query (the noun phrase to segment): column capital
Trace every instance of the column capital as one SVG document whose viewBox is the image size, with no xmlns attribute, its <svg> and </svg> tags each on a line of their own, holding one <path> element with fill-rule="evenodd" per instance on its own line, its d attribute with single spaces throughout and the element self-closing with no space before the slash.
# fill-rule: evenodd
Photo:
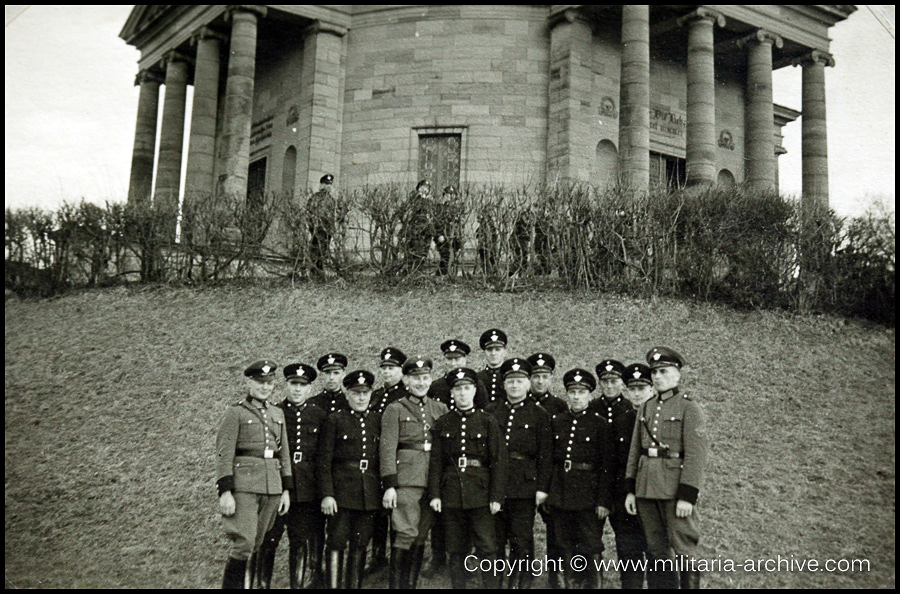
<svg viewBox="0 0 900 594">
<path fill-rule="evenodd" d="M 319 33 L 328 33 L 338 37 L 342 37 L 346 35 L 348 31 L 346 27 L 320 20 L 317 20 L 303 30 L 302 35 L 303 36 L 311 35 Z"/>
<path fill-rule="evenodd" d="M 193 64 L 194 60 L 193 58 L 177 50 L 171 50 L 166 52 L 161 60 L 161 64 L 165 67 L 174 62 L 184 62 L 188 64 Z"/>
<path fill-rule="evenodd" d="M 164 75 L 157 70 L 148 68 L 140 70 L 135 77 L 135 86 L 138 86 L 145 82 L 153 82 L 163 84 L 164 82 Z"/>
<path fill-rule="evenodd" d="M 227 5 L 225 15 L 226 19 L 230 18 L 232 13 L 237 11 L 244 12 L 249 12 L 254 14 L 259 17 L 263 17 L 267 16 L 267 5 Z"/>
<path fill-rule="evenodd" d="M 223 42 L 228 42 L 228 35 L 215 30 L 207 26 L 202 26 L 193 33 L 190 40 L 191 45 L 196 45 L 198 41 L 205 39 L 214 39 Z"/>
<path fill-rule="evenodd" d="M 772 44 L 780 50 L 783 46 L 784 42 L 782 37 L 774 33 L 764 29 L 759 29 L 754 32 L 736 41 L 737 47 L 741 49 L 752 43 L 761 44 L 765 43 Z"/>
<path fill-rule="evenodd" d="M 810 66 L 819 63 L 823 64 L 824 66 L 835 67 L 835 62 L 834 57 L 829 53 L 818 50 L 813 50 L 808 53 L 792 60 L 791 63 L 794 66 Z"/>
<path fill-rule="evenodd" d="M 581 21 L 586 22 L 582 15 L 580 13 L 578 9 L 571 7 L 551 15 L 549 19 L 549 25 L 551 29 L 562 23 L 571 24 L 575 23 L 577 21 Z"/>
<path fill-rule="evenodd" d="M 683 26 L 690 23 L 700 21 L 709 21 L 721 28 L 725 26 L 726 22 L 725 16 L 716 11 L 706 8 L 701 7 L 690 13 L 678 18 L 677 21 L 678 26 Z"/>
</svg>

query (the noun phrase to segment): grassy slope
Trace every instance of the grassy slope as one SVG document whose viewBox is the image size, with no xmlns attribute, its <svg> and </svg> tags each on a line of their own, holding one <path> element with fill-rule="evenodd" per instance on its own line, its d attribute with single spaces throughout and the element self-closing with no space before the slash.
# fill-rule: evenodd
<svg viewBox="0 0 900 594">
<path fill-rule="evenodd" d="M 712 573 L 705 580 L 711 586 L 879 586 L 892 579 L 894 568 L 894 332 L 826 318 L 795 317 L 771 312 L 738 313 L 703 305 L 563 293 L 491 294 L 458 289 L 382 292 L 325 287 L 295 289 L 254 287 L 196 291 L 184 289 L 93 291 L 49 301 L 6 302 L 5 428 L 6 587 L 218 587 L 227 548 L 215 507 L 212 460 L 216 427 L 225 407 L 240 396 L 240 371 L 250 361 L 264 355 L 282 363 L 298 360 L 310 362 L 325 350 L 345 351 L 353 365 L 373 369 L 378 351 L 387 344 L 436 355 L 439 342 L 454 336 L 476 345 L 480 331 L 496 324 L 512 337 L 511 354 L 526 355 L 541 348 L 556 354 L 560 367 L 592 366 L 607 355 L 634 362 L 653 344 L 673 345 L 693 363 L 682 382 L 706 408 L 712 452 L 702 502 L 702 557 L 739 560 L 794 555 L 796 559 L 869 558 L 871 573 Z M 608 551 L 615 551 L 607 528 Z"/>
</svg>

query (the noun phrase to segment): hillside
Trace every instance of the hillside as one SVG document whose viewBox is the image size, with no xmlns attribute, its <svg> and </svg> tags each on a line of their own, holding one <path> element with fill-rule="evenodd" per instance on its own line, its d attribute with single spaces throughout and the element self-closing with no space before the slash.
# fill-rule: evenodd
<svg viewBox="0 0 900 594">
<path fill-rule="evenodd" d="M 871 572 L 713 572 L 703 585 L 725 587 L 879 587 L 894 582 L 895 412 L 894 331 L 831 318 L 795 316 L 771 312 L 742 312 L 669 300 L 648 301 L 601 295 L 552 292 L 500 295 L 450 287 L 390 292 L 329 286 L 290 288 L 257 287 L 197 290 L 122 288 L 85 292 L 51 300 L 5 302 L 5 558 L 7 587 L 219 587 L 227 546 L 216 511 L 213 466 L 215 431 L 225 407 L 241 396 L 241 369 L 255 358 L 310 362 L 329 349 L 346 353 L 354 366 L 375 370 L 378 351 L 390 343 L 408 352 L 439 356 L 439 342 L 455 336 L 476 347 L 480 332 L 490 326 L 502 327 L 511 338 L 510 354 L 527 355 L 539 349 L 555 354 L 559 367 L 554 393 L 562 393 L 561 372 L 575 365 L 592 367 L 605 356 L 634 363 L 654 344 L 674 346 L 690 361 L 682 383 L 705 408 L 711 445 L 710 465 L 700 504 L 702 535 L 700 555 L 711 560 L 775 559 L 868 559 Z M 286 573 L 279 573 L 275 585 L 286 588 Z M 470 357 L 471 366 L 484 365 L 480 354 Z M 607 527 L 607 556 L 615 550 Z M 284 563 L 285 545 L 279 551 L 279 566 Z"/>
</svg>

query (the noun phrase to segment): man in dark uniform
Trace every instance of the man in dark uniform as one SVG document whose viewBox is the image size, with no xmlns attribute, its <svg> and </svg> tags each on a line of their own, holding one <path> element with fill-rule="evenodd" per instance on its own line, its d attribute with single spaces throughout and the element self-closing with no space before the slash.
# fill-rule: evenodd
<svg viewBox="0 0 900 594">
<path fill-rule="evenodd" d="M 673 567 L 664 567 L 666 561 L 674 562 L 671 551 L 682 558 L 682 567 L 691 564 L 691 556 L 700 540 L 695 511 L 707 456 L 704 416 L 700 406 L 678 388 L 684 359 L 676 352 L 668 347 L 653 347 L 646 356 L 657 395 L 644 403 L 638 411 L 626 471 L 627 494 L 626 505 L 628 513 L 638 515 L 646 537 L 649 552 L 655 563 L 648 567 L 656 573 L 652 578 L 657 587 L 679 588 Z M 699 588 L 700 574 L 688 568 L 680 573 L 680 587 L 684 589 Z"/>
<path fill-rule="evenodd" d="M 436 421 L 448 411 L 447 406 L 426 396 L 431 385 L 432 360 L 422 357 L 406 361 L 403 367 L 404 381 L 408 391 L 408 396 L 389 405 L 382 417 L 382 426 L 380 456 L 382 479 L 385 490 L 383 501 L 384 507 L 392 511 L 391 517 L 394 533 L 389 574 L 389 587 L 403 589 L 416 588 L 424 556 L 424 550 L 434 515 L 426 495 L 430 457 L 433 441 L 432 430 Z"/>
<path fill-rule="evenodd" d="M 471 351 L 468 345 L 460 340 L 451 339 L 442 343 L 440 347 L 444 358 L 445 368 L 438 378 L 434 380 L 429 390 L 429 397 L 442 402 L 452 410 L 455 406 L 450 390 L 444 375 L 448 370 L 467 366 L 467 358 Z M 476 406 L 487 401 L 486 391 L 480 380 L 476 388 L 476 394 L 475 398 Z"/>
<path fill-rule="evenodd" d="M 338 410 L 347 408 L 347 400 L 341 388 L 342 383 L 348 363 L 347 357 L 339 353 L 329 353 L 319 358 L 317 362 L 317 368 L 324 380 L 324 389 L 311 399 L 310 403 L 324 410 L 330 414 Z"/>
<path fill-rule="evenodd" d="M 496 418 L 504 434 L 508 460 L 507 485 L 503 507 L 495 517 L 495 528 L 499 555 L 508 559 L 511 567 L 515 568 L 509 578 L 508 587 L 526 589 L 531 587 L 534 575 L 530 570 L 530 562 L 534 555 L 534 524 L 536 507 L 543 505 L 548 496 L 552 455 L 552 438 L 549 414 L 528 397 L 530 364 L 526 359 L 513 358 L 505 361 L 501 367 L 506 395 L 506 401 L 490 403 L 484 410 Z M 510 545 L 510 556 L 506 557 L 506 542 Z"/>
<path fill-rule="evenodd" d="M 379 414 L 368 409 L 375 376 L 368 371 L 360 370 L 347 374 L 343 380 L 343 387 L 347 390 L 348 408 L 337 410 L 326 419 L 320 439 L 317 467 L 319 484 L 323 497 L 321 505 L 323 513 L 331 518 L 328 524 L 326 570 L 328 586 L 333 589 L 341 587 L 357 589 L 362 585 L 367 544 L 372 535 L 374 514 L 381 508 L 381 491 L 378 453 L 381 419 Z M 342 571 L 344 564 L 344 550 L 349 541 L 349 550 L 346 565 L 346 571 Z"/>
<path fill-rule="evenodd" d="M 283 371 L 287 384 L 287 398 L 277 405 L 283 412 L 286 423 L 293 481 L 290 490 L 290 510 L 286 515 L 277 517 L 274 525 L 267 534 L 259 553 L 259 566 L 260 586 L 265 589 L 270 588 L 276 551 L 286 526 L 289 540 L 289 568 L 291 589 L 312 587 L 319 583 L 318 569 L 322 564 L 316 553 L 321 550 L 321 544 L 313 541 L 321 531 L 323 519 L 319 506 L 320 497 L 316 486 L 315 465 L 316 454 L 321 427 L 328 415 L 325 411 L 307 403 L 312 394 L 312 383 L 318 374 L 315 369 L 300 362 L 285 366 Z"/>
<path fill-rule="evenodd" d="M 529 356 L 528 360 L 532 367 L 530 379 L 530 387 L 529 398 L 548 412 L 551 418 L 555 415 L 567 411 L 568 407 L 565 401 L 551 394 L 550 390 L 556 365 L 555 358 L 547 353 L 539 352 Z M 548 506 L 544 504 L 538 506 L 538 511 L 546 527 L 546 540 L 547 558 L 552 559 L 561 559 L 562 553 L 558 547 L 554 527 Z M 560 572 L 555 564 L 548 564 L 546 571 L 548 578 L 548 586 L 553 589 L 557 589 L 563 586 L 560 582 Z"/>
<path fill-rule="evenodd" d="M 606 420 L 607 425 L 610 430 L 617 471 L 613 485 L 614 500 L 612 509 L 608 519 L 615 535 L 618 560 L 623 563 L 620 568 L 621 589 L 641 589 L 643 585 L 643 571 L 637 570 L 637 564 L 643 560 L 646 547 L 646 541 L 637 518 L 625 511 L 625 500 L 628 493 L 625 481 L 625 473 L 636 416 L 633 406 L 623 395 L 625 366 L 617 360 L 607 359 L 595 366 L 602 396 L 591 403 L 593 410 Z"/>
<path fill-rule="evenodd" d="M 615 471 L 609 435 L 605 421 L 595 413 L 588 411 L 590 393 L 596 388 L 596 381 L 590 372 L 577 367 L 565 373 L 563 378 L 570 410 L 552 417 L 551 424 L 554 440 L 552 477 L 548 501 L 553 519 L 559 548 L 563 551 L 570 574 L 569 587 L 580 582 L 583 587 L 601 587 L 602 574 L 593 568 L 602 558 L 602 522 L 610 512 L 613 500 L 612 481 Z M 587 569 L 575 575 L 571 560 L 576 555 L 581 555 L 588 559 Z"/>
<path fill-rule="evenodd" d="M 475 402 L 476 408 L 483 408 L 491 402 L 505 400 L 506 395 L 503 386 L 503 379 L 500 371 L 500 367 L 507 357 L 507 335 L 501 330 L 493 328 L 484 332 L 481 336 L 479 342 L 481 348 L 484 352 L 486 361 L 486 367 L 478 373 L 478 378 L 485 387 L 487 399 L 484 403 Z"/>
<path fill-rule="evenodd" d="M 383 385 L 373 392 L 369 407 L 373 411 L 383 415 L 387 406 L 409 394 L 403 381 L 402 365 L 406 362 L 407 358 L 403 352 L 393 347 L 387 347 L 381 351 L 379 358 L 379 370 Z M 389 526 L 390 510 L 382 510 L 375 515 L 372 543 L 372 555 L 366 570 L 367 575 L 374 573 L 387 566 L 387 543 L 389 536 Z"/>
<path fill-rule="evenodd" d="M 223 576 L 223 589 L 252 588 L 255 575 L 256 555 L 267 531 L 273 526 L 276 514 L 286 514 L 290 506 L 289 491 L 292 485 L 292 470 L 287 444 L 288 440 L 283 413 L 279 408 L 267 405 L 274 386 L 276 364 L 268 360 L 260 360 L 245 369 L 247 397 L 228 408 L 218 431 L 216 443 L 216 480 L 219 496 L 219 507 L 226 533 L 231 541 L 231 549 Z"/>
<path fill-rule="evenodd" d="M 624 394 L 631 404 L 636 413 L 643 404 L 655 395 L 653 390 L 651 374 L 651 369 L 647 366 L 641 363 L 635 363 L 626 367 L 623 375 L 623 379 L 625 386 Z"/>
<path fill-rule="evenodd" d="M 406 261 L 404 263 L 407 272 L 419 272 L 424 269 L 434 232 L 432 222 L 432 213 L 434 206 L 431 186 L 429 180 L 423 179 L 417 184 L 415 192 L 411 194 L 404 207 L 403 214 L 403 223 L 400 233 L 400 244 L 404 248 Z"/>
<path fill-rule="evenodd" d="M 462 227 L 464 206 L 455 187 L 449 184 L 443 190 L 440 202 L 435 205 L 434 220 L 434 241 L 440 257 L 438 268 L 438 275 L 449 275 L 452 266 L 455 273 L 458 254 L 462 246 Z"/>
<path fill-rule="evenodd" d="M 324 270 L 330 243 L 338 225 L 346 213 L 341 213 L 336 201 L 331 192 L 334 179 L 332 173 L 321 176 L 319 190 L 310 197 L 307 204 L 309 218 L 310 240 L 310 256 L 313 273 L 322 274 Z"/>
<path fill-rule="evenodd" d="M 433 429 L 435 441 L 432 448 L 429 472 L 428 492 L 432 509 L 444 515 L 452 585 L 456 589 L 465 589 L 468 572 L 464 564 L 473 540 L 476 556 L 492 561 L 496 558 L 496 545 L 493 515 L 499 512 L 505 491 L 507 462 L 503 436 L 499 426 L 492 416 L 475 408 L 474 401 L 477 373 L 469 368 L 457 368 L 446 374 L 457 408 L 440 418 Z M 496 587 L 497 581 L 493 573 L 482 573 L 485 588 Z"/>
</svg>

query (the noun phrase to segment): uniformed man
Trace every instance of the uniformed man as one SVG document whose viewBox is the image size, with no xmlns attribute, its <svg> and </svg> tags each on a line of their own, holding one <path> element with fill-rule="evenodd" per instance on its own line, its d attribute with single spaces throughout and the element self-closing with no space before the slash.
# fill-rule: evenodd
<svg viewBox="0 0 900 594">
<path fill-rule="evenodd" d="M 615 497 L 611 512 L 608 518 L 615 535 L 617 553 L 620 564 L 621 589 L 641 589 L 643 585 L 643 572 L 637 568 L 643 560 L 647 544 L 637 518 L 625 511 L 625 501 L 627 494 L 625 473 L 636 416 L 633 406 L 623 395 L 625 366 L 617 360 L 608 359 L 599 363 L 595 368 L 601 389 L 601 397 L 593 401 L 594 409 L 606 422 L 610 430 L 617 471 L 615 477 L 613 491 Z"/>
<path fill-rule="evenodd" d="M 530 387 L 529 398 L 546 410 L 551 418 L 555 415 L 566 411 L 569 407 L 564 400 L 555 396 L 550 392 L 556 365 L 555 358 L 549 354 L 542 351 L 529 356 L 528 360 L 532 367 L 530 379 Z M 558 547 L 554 528 L 548 505 L 538 505 L 538 511 L 546 527 L 546 540 L 547 558 L 552 559 L 560 559 L 562 554 Z M 562 587 L 560 580 L 560 571 L 556 564 L 549 564 L 546 570 L 549 588 L 556 589 Z"/>
<path fill-rule="evenodd" d="M 470 347 L 463 341 L 451 338 L 440 345 L 444 362 L 440 375 L 433 381 L 428 396 L 443 403 L 452 410 L 455 406 L 451 393 L 444 374 L 451 369 L 467 366 L 467 358 L 471 351 Z M 487 402 L 486 390 L 479 380 L 476 390 L 475 402 L 477 407 Z"/>
<path fill-rule="evenodd" d="M 382 415 L 388 405 L 404 397 L 409 394 L 403 381 L 402 365 L 406 362 L 407 356 L 400 350 L 394 347 L 387 347 L 381 351 L 379 358 L 379 371 L 382 381 L 382 386 L 373 392 L 370 404 L 370 409 Z M 374 573 L 387 566 L 387 543 L 389 536 L 389 526 L 390 510 L 380 510 L 375 516 L 373 531 L 372 548 L 372 555 L 366 570 L 367 575 Z"/>
<path fill-rule="evenodd" d="M 342 587 L 357 589 L 362 585 L 367 544 L 372 535 L 374 514 L 381 508 L 381 491 L 378 453 L 381 419 L 379 413 L 368 410 L 375 376 L 364 369 L 347 374 L 342 382 L 347 392 L 348 408 L 337 410 L 326 419 L 320 439 L 317 472 L 322 495 L 321 510 L 329 518 L 326 546 L 326 571 L 328 584 L 331 589 Z M 350 543 L 344 572 L 344 549 Z"/>
<path fill-rule="evenodd" d="M 695 509 L 705 467 L 707 452 L 703 413 L 698 404 L 678 389 L 684 360 L 673 348 L 655 347 L 646 354 L 656 395 L 643 404 L 637 414 L 626 473 L 628 493 L 625 506 L 629 513 L 638 515 L 646 536 L 650 555 L 655 560 L 674 560 L 670 551 L 682 557 L 682 566 L 688 565 L 699 540 Z M 652 577 L 657 587 L 679 588 L 674 572 L 656 563 L 649 566 L 657 575 L 648 572 L 648 582 Z M 700 575 L 689 568 L 681 573 L 680 588 L 699 588 Z"/>
<path fill-rule="evenodd" d="M 636 412 L 644 403 L 654 396 L 651 375 L 651 369 L 647 366 L 641 363 L 634 363 L 626 367 L 623 375 L 623 379 L 625 386 L 624 394 L 629 401 Z"/>
<path fill-rule="evenodd" d="M 421 179 L 417 185 L 415 192 L 410 195 L 404 207 L 402 227 L 400 231 L 400 242 L 405 251 L 405 259 L 404 266 L 407 272 L 418 272 L 423 270 L 426 263 L 434 231 L 432 221 L 432 213 L 434 209 L 432 190 L 430 182 L 426 179 Z"/>
<path fill-rule="evenodd" d="M 434 220 L 434 240 L 439 256 L 438 275 L 448 275 L 453 267 L 454 273 L 458 255 L 462 245 L 462 237 L 463 205 L 456 188 L 452 185 L 448 185 L 443 190 L 440 202 L 435 205 Z"/>
<path fill-rule="evenodd" d="M 493 561 L 496 556 L 495 526 L 492 516 L 500 511 L 505 491 L 507 462 L 503 436 L 498 424 L 492 416 L 476 408 L 474 402 L 477 373 L 469 368 L 457 368 L 446 374 L 457 408 L 437 420 L 433 430 L 435 441 L 432 448 L 429 472 L 428 492 L 433 510 L 444 515 L 452 585 L 456 589 L 465 589 L 468 573 L 464 563 L 473 541 L 477 558 Z M 491 571 L 482 574 L 484 586 L 489 588 L 497 586 L 497 580 Z"/>
<path fill-rule="evenodd" d="M 403 589 L 416 588 L 434 512 L 430 507 L 426 492 L 430 454 L 433 442 L 432 430 L 436 421 L 449 410 L 445 405 L 428 397 L 433 365 L 431 359 L 421 357 L 407 360 L 403 366 L 403 381 L 408 391 L 408 396 L 389 405 L 382 417 L 382 435 L 380 457 L 382 479 L 385 490 L 383 506 L 390 511 L 394 535 L 389 573 L 389 587 Z"/>
<path fill-rule="evenodd" d="M 289 543 L 289 555 L 288 559 L 291 589 L 314 587 L 320 580 L 319 569 L 321 565 L 319 554 L 322 545 L 314 540 L 320 533 L 324 521 L 319 506 L 320 499 L 315 476 L 315 459 L 321 428 L 328 414 L 321 409 L 308 403 L 312 393 L 312 383 L 317 377 L 316 369 L 302 363 L 294 363 L 284 367 L 283 371 L 287 384 L 286 398 L 276 406 L 283 411 L 286 425 L 293 480 L 290 489 L 290 509 L 286 515 L 277 517 L 271 530 L 267 533 L 259 554 L 259 564 L 260 586 L 266 589 L 270 588 L 277 547 L 287 526 Z"/>
<path fill-rule="evenodd" d="M 219 495 L 219 507 L 226 533 L 231 541 L 231 549 L 224 573 L 223 589 L 251 588 L 254 583 L 256 554 L 266 533 L 273 525 L 276 513 L 286 514 L 290 506 L 289 490 L 292 484 L 292 470 L 287 445 L 288 439 L 282 410 L 267 403 L 274 387 L 276 364 L 269 360 L 260 360 L 245 368 L 247 397 L 227 409 L 218 431 L 216 443 L 216 478 Z"/>
<path fill-rule="evenodd" d="M 503 379 L 500 371 L 500 367 L 507 357 L 507 335 L 501 330 L 493 328 L 484 332 L 481 336 L 479 342 L 481 348 L 484 352 L 486 361 L 486 367 L 478 373 L 479 379 L 485 387 L 487 399 L 484 403 L 475 403 L 476 407 L 481 408 L 492 402 L 503 401 L 506 397 L 503 386 Z"/>
<path fill-rule="evenodd" d="M 341 389 L 342 381 L 345 376 L 348 360 L 345 355 L 338 353 L 328 353 L 319 358 L 317 362 L 317 368 L 323 378 L 324 384 L 323 390 L 311 399 L 310 403 L 324 410 L 330 414 L 339 410 L 347 408 L 347 398 Z"/>
<path fill-rule="evenodd" d="M 526 359 L 510 358 L 501 367 L 506 395 L 506 401 L 490 403 L 484 410 L 496 418 L 504 434 L 508 464 L 508 480 L 502 509 L 495 517 L 498 554 L 510 561 L 515 570 L 509 577 L 508 588 L 531 588 L 534 576 L 528 568 L 534 555 L 534 524 L 536 507 L 544 504 L 548 496 L 553 445 L 549 414 L 529 397 L 531 365 Z M 510 548 L 508 558 L 505 549 L 508 541 Z"/>
<path fill-rule="evenodd" d="M 608 516 L 613 504 L 612 480 L 615 472 L 607 423 L 598 414 L 588 411 L 590 396 L 596 386 L 596 381 L 591 372 L 575 367 L 564 374 L 563 379 L 570 410 L 554 416 L 551 421 L 554 443 L 550 492 L 548 501 L 555 526 L 557 545 L 563 552 L 570 575 L 569 586 L 581 583 L 582 587 L 601 587 L 601 573 L 593 569 L 602 557 L 602 521 Z M 589 560 L 584 571 L 574 572 L 572 560 L 578 554 Z"/>
<path fill-rule="evenodd" d="M 310 223 L 310 256 L 313 273 L 321 275 L 324 271 L 329 249 L 329 245 L 339 223 L 347 213 L 341 212 L 332 193 L 334 178 L 333 174 L 325 174 L 320 179 L 318 191 L 309 198 L 307 205 Z"/>
</svg>

